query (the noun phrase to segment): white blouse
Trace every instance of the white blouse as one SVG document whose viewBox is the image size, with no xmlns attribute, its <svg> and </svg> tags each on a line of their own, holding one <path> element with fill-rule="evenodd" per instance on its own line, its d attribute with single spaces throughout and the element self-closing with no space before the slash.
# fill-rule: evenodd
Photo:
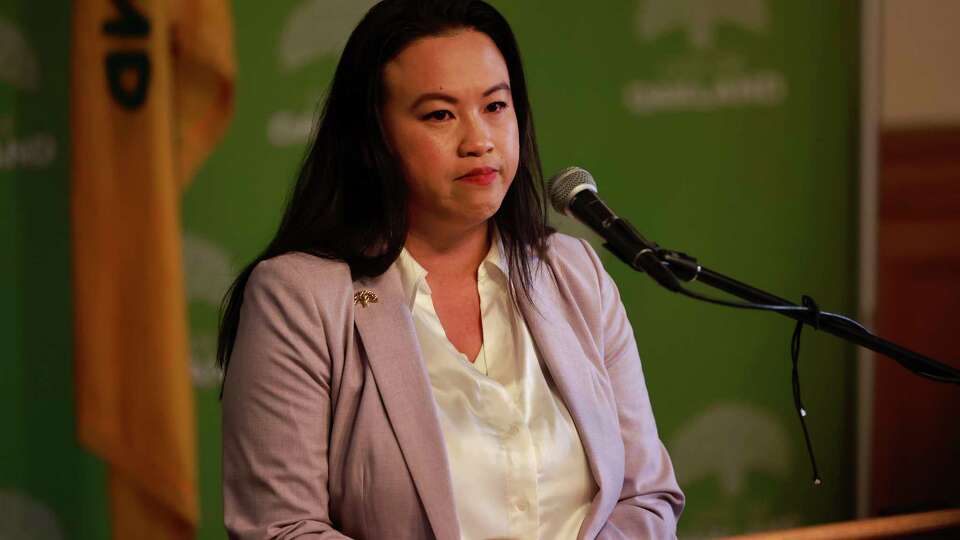
<svg viewBox="0 0 960 540">
<path fill-rule="evenodd" d="M 538 354 L 523 317 L 508 293 L 508 274 L 499 237 L 495 234 L 490 250 L 479 267 L 477 285 L 479 293 L 484 343 L 474 364 L 449 341 L 434 308 L 426 271 L 404 248 L 397 263 L 437 405 L 448 458 L 457 514 L 464 540 L 495 539 L 554 540 L 575 539 L 597 489 L 574 423 Z"/>
</svg>

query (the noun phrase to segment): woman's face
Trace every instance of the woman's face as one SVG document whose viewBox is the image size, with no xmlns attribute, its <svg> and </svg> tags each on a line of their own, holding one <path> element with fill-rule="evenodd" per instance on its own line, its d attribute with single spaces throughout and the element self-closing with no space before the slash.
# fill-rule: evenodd
<svg viewBox="0 0 960 540">
<path fill-rule="evenodd" d="M 513 106 L 508 70 L 499 49 L 486 34 L 471 30 L 463 30 L 451 35 L 431 37 L 415 41 L 384 67 L 386 97 L 382 113 L 388 143 L 402 167 L 409 190 L 409 213 L 412 227 L 449 227 L 447 232 L 483 224 L 497 211 L 517 171 L 519 151 L 517 118 Z"/>
</svg>

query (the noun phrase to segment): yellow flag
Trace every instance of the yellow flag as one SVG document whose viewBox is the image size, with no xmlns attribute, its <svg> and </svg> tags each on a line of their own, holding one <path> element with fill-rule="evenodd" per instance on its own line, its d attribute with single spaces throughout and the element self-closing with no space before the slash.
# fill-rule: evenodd
<svg viewBox="0 0 960 540">
<path fill-rule="evenodd" d="M 235 72 L 231 15 L 227 0 L 75 0 L 73 11 L 71 102 L 72 156 L 72 233 L 74 276 L 76 406 L 79 442 L 108 463 L 113 538 L 193 538 L 198 519 L 195 415 L 188 356 L 187 315 L 181 251 L 180 198 L 183 188 L 224 131 L 232 113 Z"/>
</svg>

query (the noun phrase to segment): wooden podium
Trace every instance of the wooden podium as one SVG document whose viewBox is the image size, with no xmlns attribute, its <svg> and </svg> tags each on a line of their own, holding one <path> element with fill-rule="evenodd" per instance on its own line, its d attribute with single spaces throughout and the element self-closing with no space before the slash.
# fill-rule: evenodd
<svg viewBox="0 0 960 540">
<path fill-rule="evenodd" d="M 928 539 L 960 539 L 960 509 L 954 509 L 878 518 L 874 518 L 823 525 L 773 531 L 729 537 L 725 540 L 815 540 L 893 538 Z"/>
</svg>

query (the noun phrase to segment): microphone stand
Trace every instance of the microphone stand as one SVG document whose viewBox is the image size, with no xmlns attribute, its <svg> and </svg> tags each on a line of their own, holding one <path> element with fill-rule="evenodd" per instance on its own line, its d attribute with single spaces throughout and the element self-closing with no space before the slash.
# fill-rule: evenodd
<svg viewBox="0 0 960 540">
<path fill-rule="evenodd" d="M 960 370 L 908 349 L 871 333 L 858 324 L 830 318 L 821 318 L 815 309 L 791 311 L 779 311 L 783 315 L 853 343 L 889 357 L 914 373 L 944 382 L 960 383 Z M 753 303 L 793 307 L 799 306 L 781 298 L 699 265 L 694 258 L 676 251 L 660 250 L 657 254 L 661 261 L 679 279 L 689 282 L 695 280 Z"/>
<path fill-rule="evenodd" d="M 807 413 L 800 396 L 799 359 L 801 330 L 805 324 L 889 357 L 917 375 L 939 382 L 960 384 L 960 370 L 908 349 L 873 334 L 859 323 L 844 316 L 820 311 L 815 301 L 805 295 L 801 306 L 704 267 L 694 258 L 681 252 L 661 249 L 658 245 L 645 239 L 626 222 L 616 217 L 604 223 L 607 230 L 615 225 L 625 227 L 635 234 L 626 236 L 610 235 L 611 240 L 603 245 L 632 269 L 646 273 L 664 288 L 703 301 L 733 307 L 774 311 L 797 321 L 791 344 L 791 355 L 793 363 L 792 378 L 794 401 L 812 468 L 812 479 L 815 486 L 822 484 L 805 418 Z M 685 288 L 679 281 L 689 282 L 697 281 L 742 299 L 748 303 L 732 302 L 704 296 Z"/>
<path fill-rule="evenodd" d="M 858 323 L 844 317 L 822 317 L 814 302 L 801 306 L 702 266 L 693 257 L 681 252 L 661 249 L 657 244 L 644 240 L 646 244 L 645 255 L 654 257 L 679 280 L 686 282 L 696 281 L 743 299 L 752 304 L 760 304 L 771 307 L 780 314 L 886 356 L 896 361 L 902 366 L 918 375 L 941 382 L 960 384 L 960 370 L 889 341 L 871 333 Z M 606 243 L 605 247 L 629 266 L 639 271 L 643 271 L 636 260 L 622 254 L 613 246 Z M 661 279 L 657 279 L 658 283 L 675 292 L 687 292 L 678 284 L 671 286 L 663 284 Z M 738 307 L 753 307 L 764 309 L 760 306 L 742 305 Z M 776 307 L 785 308 L 779 311 Z"/>
</svg>

